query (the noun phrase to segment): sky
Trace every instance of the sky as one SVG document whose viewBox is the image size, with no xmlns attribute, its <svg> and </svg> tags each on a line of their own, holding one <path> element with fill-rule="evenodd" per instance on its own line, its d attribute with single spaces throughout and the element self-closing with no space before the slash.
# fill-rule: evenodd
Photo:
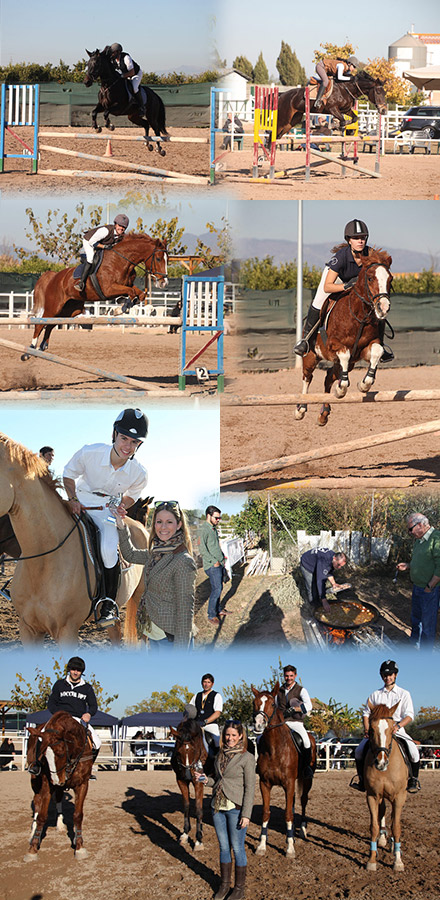
<svg viewBox="0 0 440 900">
<path fill-rule="evenodd" d="M 0 65 L 21 61 L 57 64 L 60 59 L 70 65 L 86 57 L 86 48 L 91 52 L 114 42 L 120 42 L 144 71 L 180 71 L 183 66 L 203 70 L 209 68 L 210 37 L 213 11 L 218 5 L 211 0 L 190 0 L 187 4 L 177 0 L 163 0 L 159 3 L 145 3 L 141 0 L 133 0 L 126 6 L 118 0 L 106 0 L 102 7 L 94 6 L 84 0 L 76 0 L 75 4 L 66 0 L 44 0 L 43 5 L 30 0 L 13 3 L 9 0 L 0 0 Z"/>
<path fill-rule="evenodd" d="M 342 45 L 349 41 L 354 45 L 356 54 L 362 62 L 378 57 L 388 57 L 388 46 L 406 34 L 413 24 L 416 32 L 440 32 L 440 7 L 437 0 L 422 0 L 417 5 L 411 0 L 371 0 L 366 4 L 329 3 L 325 0 L 315 0 L 310 8 L 301 0 L 274 0 L 269 4 L 264 0 L 222 0 L 217 18 L 216 38 L 217 48 L 221 58 L 226 57 L 229 67 L 237 55 L 245 55 L 254 66 L 261 51 L 271 77 L 277 77 L 276 63 L 282 40 L 291 46 L 308 76 L 314 72 L 313 58 L 315 50 L 319 50 L 321 43 L 328 42 Z"/>
<path fill-rule="evenodd" d="M 164 408 L 143 402 L 142 410 L 149 417 L 149 435 L 135 457 L 147 468 L 149 478 L 147 492 L 157 500 L 176 499 L 184 509 L 203 509 L 210 503 L 218 504 L 219 476 L 219 413 L 216 401 L 208 407 L 180 400 L 178 404 Z M 61 475 L 65 464 L 78 448 L 91 443 L 111 443 L 112 425 L 121 407 L 109 405 L 104 407 L 89 405 L 85 408 L 61 406 L 57 408 L 1 408 L 0 413 L 0 431 L 37 453 L 43 445 L 51 445 L 56 452 L 52 468 L 57 475 Z M 203 434 L 209 435 L 209 440 L 200 439 Z"/>
<path fill-rule="evenodd" d="M 201 675 L 210 671 L 215 677 L 215 689 L 222 693 L 225 687 L 243 682 L 258 685 L 271 676 L 271 667 L 277 668 L 280 655 L 276 647 L 258 646 L 225 651 L 198 650 L 189 654 L 172 651 L 165 665 L 157 665 L 157 657 L 144 651 L 104 650 L 81 649 L 86 665 L 85 677 L 94 673 L 108 695 L 120 694 L 109 712 L 121 717 L 127 708 L 150 696 L 153 691 L 169 690 L 173 684 L 185 685 L 195 692 L 200 689 Z M 387 658 L 387 652 L 338 650 L 325 651 L 283 650 L 281 660 L 283 665 L 292 664 L 298 668 L 298 678 L 311 695 L 327 702 L 332 698 L 357 710 L 365 701 L 368 695 L 382 684 L 378 671 L 382 661 Z M 425 661 L 415 650 L 395 649 L 388 654 L 396 659 L 399 669 L 398 683 L 410 691 L 416 712 L 421 706 L 440 706 L 439 687 L 440 655 L 431 653 Z M 66 658 L 62 651 L 45 649 L 11 650 L 0 654 L 0 699 L 7 700 L 16 681 L 16 673 L 21 672 L 27 681 L 34 679 L 36 667 L 51 673 L 53 657 L 62 661 Z"/>
</svg>

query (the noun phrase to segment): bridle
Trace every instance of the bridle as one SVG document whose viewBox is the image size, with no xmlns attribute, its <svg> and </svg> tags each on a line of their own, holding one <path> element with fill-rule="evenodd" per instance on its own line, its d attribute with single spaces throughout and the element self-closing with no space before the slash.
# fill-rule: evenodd
<svg viewBox="0 0 440 900">
<path fill-rule="evenodd" d="M 277 711 L 277 708 L 274 703 L 273 711 L 269 717 L 263 708 L 263 710 L 258 710 L 254 712 L 254 723 L 257 715 L 261 715 L 266 723 L 263 730 L 271 730 L 279 727 L 286 724 L 285 722 L 281 722 L 273 724 L 270 724 L 275 715 Z"/>
<path fill-rule="evenodd" d="M 177 765 L 180 770 L 184 775 L 184 780 L 189 782 L 193 780 L 192 770 L 197 762 L 201 761 L 200 759 L 200 755 L 190 763 L 189 760 L 189 748 L 192 747 L 196 752 L 194 742 L 177 738 L 175 750 Z M 185 749 L 186 757 L 185 763 L 182 761 L 179 750 Z M 177 741 L 179 741 L 179 747 L 177 747 Z"/>
<path fill-rule="evenodd" d="M 351 290 L 368 310 L 363 319 L 360 319 L 353 310 L 351 306 L 351 297 L 349 303 L 350 312 L 353 318 L 359 323 L 364 324 L 368 321 L 368 317 L 372 314 L 379 301 L 383 298 L 390 299 L 390 292 L 379 292 L 374 294 L 370 291 L 370 287 L 368 281 L 368 270 L 375 266 L 378 267 L 382 266 L 390 275 L 390 268 L 383 263 L 377 262 L 370 262 L 364 269 L 364 278 L 366 297 L 359 293 L 355 285 Z"/>
<path fill-rule="evenodd" d="M 166 249 L 156 246 L 145 260 L 141 260 L 136 263 L 131 260 L 119 251 L 114 248 L 116 247 L 110 247 L 109 249 L 122 259 L 128 262 L 134 267 L 141 267 L 143 266 L 145 274 L 149 274 L 156 278 L 166 278 L 166 273 L 160 273 L 157 268 L 155 270 L 156 256 L 162 253 L 166 253 Z M 147 269 L 147 261 L 151 259 L 151 265 L 149 269 Z"/>
<path fill-rule="evenodd" d="M 379 746 L 375 745 L 373 739 L 373 735 L 371 726 L 370 725 L 369 734 L 369 745 L 370 751 L 373 757 L 375 764 L 381 752 L 385 755 L 387 764 L 388 766 L 389 759 L 393 744 L 394 736 L 392 732 L 391 735 L 389 746 Z M 385 721 L 393 721 L 391 717 L 387 717 Z"/>
<path fill-rule="evenodd" d="M 86 747 L 88 735 L 88 729 L 84 727 L 84 742 L 77 756 L 71 756 L 69 749 L 69 738 L 55 730 L 46 728 L 43 734 L 50 734 L 54 736 L 54 740 L 47 746 L 52 746 L 52 742 L 56 744 L 63 743 L 66 758 L 65 769 L 65 779 L 63 783 L 58 786 L 65 788 L 75 771 L 80 761 L 87 761 L 94 756 L 83 756 Z M 35 762 L 38 762 L 37 757 L 37 745 L 36 743 L 35 754 Z"/>
</svg>

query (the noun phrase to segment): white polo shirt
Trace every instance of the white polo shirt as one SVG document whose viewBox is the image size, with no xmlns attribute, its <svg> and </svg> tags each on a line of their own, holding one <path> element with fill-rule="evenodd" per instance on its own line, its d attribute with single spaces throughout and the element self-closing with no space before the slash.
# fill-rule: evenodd
<svg viewBox="0 0 440 900">
<path fill-rule="evenodd" d="M 389 708 L 393 707 L 397 702 L 398 706 L 393 714 L 393 720 L 399 722 L 408 715 L 414 720 L 414 711 L 412 699 L 410 693 L 406 690 L 395 684 L 391 690 L 387 690 L 383 687 L 373 692 L 370 695 L 363 710 L 363 716 L 370 716 L 371 711 L 368 705 L 368 700 L 375 706 L 382 704 Z"/>
<path fill-rule="evenodd" d="M 115 469 L 110 460 L 112 446 L 105 444 L 86 445 L 76 452 L 64 468 L 63 476 L 75 480 L 76 493 L 81 503 L 85 506 L 96 506 L 105 501 L 105 497 L 99 498 L 93 492 L 99 491 L 109 497 L 120 494 L 127 494 L 135 501 L 139 498 L 147 484 L 148 476 L 145 468 L 135 459 L 128 459 L 121 468 Z"/>
</svg>

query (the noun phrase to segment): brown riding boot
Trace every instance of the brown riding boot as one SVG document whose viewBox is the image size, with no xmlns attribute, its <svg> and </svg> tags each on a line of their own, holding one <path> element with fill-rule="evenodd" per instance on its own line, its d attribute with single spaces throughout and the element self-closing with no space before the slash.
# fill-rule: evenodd
<svg viewBox="0 0 440 900">
<path fill-rule="evenodd" d="M 221 877 L 221 881 L 218 889 L 216 893 L 213 898 L 213 900 L 224 900 L 229 892 L 231 884 L 232 866 L 232 862 L 227 863 L 220 863 Z"/>
<path fill-rule="evenodd" d="M 236 866 L 235 869 L 235 887 L 230 895 L 229 900 L 243 900 L 245 893 L 245 886 L 246 878 L 247 866 L 242 867 Z"/>
</svg>

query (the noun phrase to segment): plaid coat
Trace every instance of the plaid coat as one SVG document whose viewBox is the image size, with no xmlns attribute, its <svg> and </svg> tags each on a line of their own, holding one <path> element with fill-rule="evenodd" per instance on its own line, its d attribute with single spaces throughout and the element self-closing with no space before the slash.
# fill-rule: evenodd
<svg viewBox="0 0 440 900">
<path fill-rule="evenodd" d="M 177 553 L 169 552 L 156 563 L 149 573 L 148 580 L 145 570 L 145 590 L 142 598 L 148 614 L 153 622 L 167 633 L 174 636 L 174 644 L 188 647 L 192 636 L 195 596 L 196 563 L 187 550 L 183 550 Z M 151 551 L 133 547 L 128 531 L 125 527 L 118 531 L 120 547 L 124 559 L 135 564 L 146 564 L 150 557 Z"/>
</svg>

